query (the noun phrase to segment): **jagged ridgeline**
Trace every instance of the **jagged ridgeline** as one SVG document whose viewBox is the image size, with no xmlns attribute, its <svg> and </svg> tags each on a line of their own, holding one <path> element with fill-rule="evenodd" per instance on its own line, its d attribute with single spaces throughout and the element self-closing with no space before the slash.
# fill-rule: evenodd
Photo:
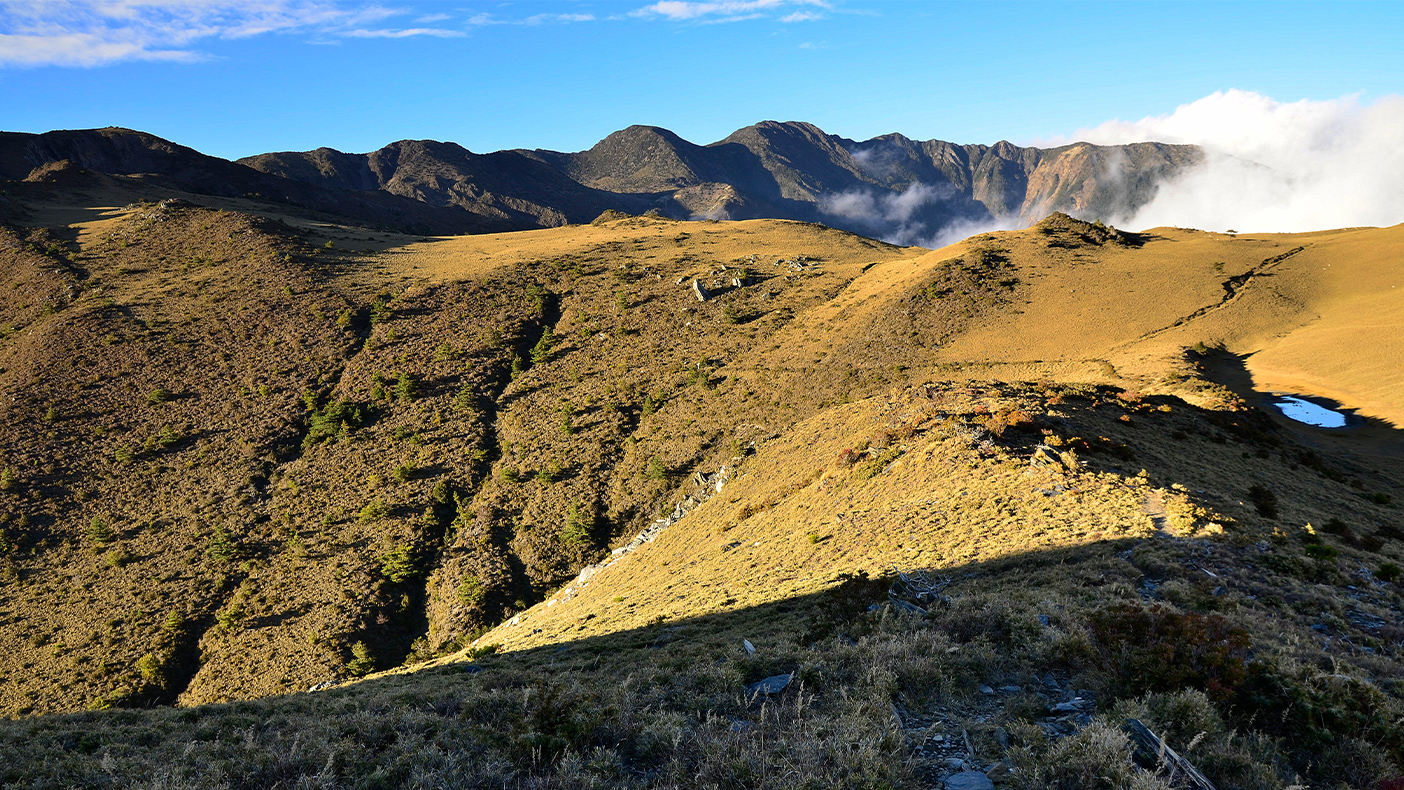
<svg viewBox="0 0 1404 790">
<path fill-rule="evenodd" d="M 547 227 L 589 222 L 606 209 L 639 214 L 652 209 L 673 218 L 745 219 L 767 217 L 816 222 L 901 243 L 924 242 L 973 225 L 1025 226 L 1056 210 L 1093 218 L 1131 215 L 1164 184 L 1203 159 L 1197 147 L 1146 143 L 1105 147 L 1081 143 L 1046 149 L 1010 145 L 958 145 L 937 140 L 915 141 L 896 133 L 858 142 L 826 133 L 809 123 L 767 121 L 738 131 L 711 145 L 695 145 L 662 128 L 635 126 L 616 132 L 582 153 L 519 149 L 478 155 L 454 143 L 403 140 L 366 154 L 348 154 L 331 149 L 261 154 L 230 163 L 146 134 L 118 128 L 38 134 L 0 134 L 0 176 L 10 179 L 73 179 L 50 171 L 59 161 L 100 174 L 141 177 L 147 186 L 158 184 L 187 192 L 254 199 L 344 217 L 354 223 L 414 233 L 472 233 Z"/>
<path fill-rule="evenodd" d="M 1370 371 L 1404 362 L 1390 346 L 1367 359 L 1337 350 L 1363 315 L 1394 315 L 1387 279 L 1403 228 L 1231 236 L 1161 228 L 1135 234 L 1055 213 L 1024 231 L 981 234 L 941 250 L 896 246 L 800 221 L 684 222 L 615 210 L 588 224 L 522 232 L 429 238 L 346 224 L 262 197 L 195 195 L 144 203 L 176 188 L 69 164 L 6 185 L 13 223 L 0 230 L 0 700 L 0 782 L 16 786 L 936 787 L 1178 787 L 1146 742 L 1164 741 L 1218 787 L 1385 786 L 1400 775 L 1400 481 L 1396 428 L 1404 403 Z M 1275 411 L 1254 385 L 1335 396 L 1357 407 L 1345 432 L 1300 428 Z"/>
</svg>

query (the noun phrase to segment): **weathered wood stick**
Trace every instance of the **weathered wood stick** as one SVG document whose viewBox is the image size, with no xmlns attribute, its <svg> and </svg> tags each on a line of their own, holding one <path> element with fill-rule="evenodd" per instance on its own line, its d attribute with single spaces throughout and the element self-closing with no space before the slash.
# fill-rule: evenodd
<svg viewBox="0 0 1404 790">
<path fill-rule="evenodd" d="M 1181 756 L 1138 719 L 1128 719 L 1122 728 L 1134 743 L 1137 753 L 1146 761 L 1157 766 L 1163 765 L 1168 769 L 1170 782 L 1183 785 L 1193 790 L 1216 790 L 1215 786 L 1194 767 L 1188 760 Z"/>
</svg>

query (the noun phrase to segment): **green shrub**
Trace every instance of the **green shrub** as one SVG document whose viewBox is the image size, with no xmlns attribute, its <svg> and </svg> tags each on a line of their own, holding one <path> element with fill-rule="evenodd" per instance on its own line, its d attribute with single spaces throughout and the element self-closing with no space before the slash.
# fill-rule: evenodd
<svg viewBox="0 0 1404 790">
<path fill-rule="evenodd" d="M 566 402 L 561 405 L 559 412 L 561 417 L 560 428 L 561 432 L 567 435 L 573 434 L 575 430 L 573 424 L 574 408 L 571 403 Z"/>
<path fill-rule="evenodd" d="M 378 298 L 372 303 L 371 308 L 370 323 L 374 325 L 388 321 L 393 318 L 393 312 L 388 303 L 388 297 L 383 296 Z"/>
<path fill-rule="evenodd" d="M 227 607 L 216 614 L 216 621 L 219 628 L 227 632 L 238 630 L 243 624 L 246 614 L 241 601 L 236 599 Z"/>
<path fill-rule="evenodd" d="M 339 314 L 335 325 L 342 329 L 350 328 L 354 321 L 354 314 L 352 310 L 346 309 Z"/>
<path fill-rule="evenodd" d="M 553 461 L 548 463 L 537 471 L 536 476 L 536 481 L 546 484 L 554 483 L 562 478 L 563 471 L 558 463 Z"/>
<path fill-rule="evenodd" d="M 881 473 L 894 461 L 903 454 L 902 450 L 894 447 L 885 450 L 877 456 L 858 466 L 853 473 L 854 478 L 861 481 L 870 479 Z"/>
<path fill-rule="evenodd" d="M 161 664 L 153 653 L 148 653 L 139 658 L 135 665 L 138 672 L 143 679 L 149 682 L 160 684 L 164 684 L 164 678 Z"/>
<path fill-rule="evenodd" d="M 114 533 L 105 519 L 100 516 L 94 516 L 90 521 L 86 531 L 87 536 L 94 545 L 101 547 L 108 545 L 114 539 Z"/>
<path fill-rule="evenodd" d="M 1305 546 L 1305 552 L 1308 556 L 1319 560 L 1328 561 L 1334 561 L 1337 557 L 1339 552 L 1336 548 L 1322 543 L 1313 543 Z"/>
<path fill-rule="evenodd" d="M 656 412 L 661 405 L 661 399 L 656 399 L 650 394 L 645 394 L 641 407 L 641 416 L 648 416 Z"/>
<path fill-rule="evenodd" d="M 1380 580 L 1391 583 L 1399 579 L 1401 572 L 1400 566 L 1394 563 L 1383 563 L 1375 575 Z"/>
<path fill-rule="evenodd" d="M 522 360 L 520 357 L 514 356 L 511 363 L 510 372 L 510 379 L 515 380 L 524 373 L 525 368 Z"/>
<path fill-rule="evenodd" d="M 422 575 L 423 570 L 420 566 L 418 554 L 410 544 L 401 544 L 380 557 L 380 574 L 393 583 L 397 584 Z"/>
<path fill-rule="evenodd" d="M 344 398 L 327 403 L 319 409 L 313 408 L 308 419 L 308 430 L 303 442 L 304 450 L 315 444 L 349 436 L 350 432 L 363 424 L 365 416 L 360 406 Z"/>
<path fill-rule="evenodd" d="M 395 467 L 392 471 L 391 476 L 397 483 L 406 483 L 412 478 L 417 470 L 412 464 L 405 463 Z"/>
<path fill-rule="evenodd" d="M 440 479 L 431 489 L 430 496 L 435 503 L 442 505 L 447 505 L 453 499 L 453 491 L 448 481 Z"/>
<path fill-rule="evenodd" d="M 1182 614 L 1162 605 L 1145 608 L 1132 604 L 1119 604 L 1096 611 L 1089 618 L 1092 641 L 1103 668 L 1123 694 L 1135 695 L 1151 691 L 1175 691 L 1187 688 L 1200 688 L 1216 699 L 1229 699 L 1246 678 L 1246 661 L 1251 645 L 1247 632 L 1230 625 L 1223 617 L 1192 612 Z"/>
<path fill-rule="evenodd" d="M 369 648 L 364 641 L 357 641 L 352 648 L 353 659 L 345 665 L 348 671 L 356 675 L 366 675 L 375 670 L 375 660 Z"/>
<path fill-rule="evenodd" d="M 405 401 L 413 400 L 418 395 L 418 383 L 415 378 L 406 372 L 402 372 L 398 376 L 395 387 L 395 395 L 398 400 Z"/>
<path fill-rule="evenodd" d="M 449 342 L 443 342 L 437 347 L 435 357 L 436 361 L 452 361 L 458 359 L 460 355 Z"/>
<path fill-rule="evenodd" d="M 1262 484 L 1256 483 L 1249 488 L 1248 497 L 1259 516 L 1268 519 L 1276 519 L 1278 515 L 1278 503 L 1274 492 Z"/>
<path fill-rule="evenodd" d="M 362 508 L 358 515 L 358 521 L 363 524 L 370 523 L 382 520 L 390 515 L 390 509 L 383 500 L 378 498 L 373 500 Z"/>
<path fill-rule="evenodd" d="M 651 458 L 645 473 L 645 477 L 650 480 L 662 480 L 667 477 L 668 471 L 657 456 Z"/>
<path fill-rule="evenodd" d="M 472 385 L 464 385 L 456 394 L 454 403 L 457 410 L 470 413 L 475 413 L 479 411 L 476 393 Z"/>
<path fill-rule="evenodd" d="M 552 352 L 556 344 L 556 340 L 550 326 L 546 326 L 540 338 L 531 351 L 531 360 L 533 364 L 541 364 L 549 361 Z"/>
<path fill-rule="evenodd" d="M 587 544 L 592 541 L 595 523 L 593 518 L 583 513 L 578 503 L 572 502 L 567 511 L 561 534 L 562 543 L 572 546 Z"/>
<path fill-rule="evenodd" d="M 538 314 L 544 313 L 549 293 L 541 286 L 537 284 L 529 284 L 525 290 L 526 295 L 533 305 L 534 311 Z"/>
<path fill-rule="evenodd" d="M 472 607 L 478 606 L 485 600 L 486 592 L 480 580 L 473 576 L 466 576 L 457 587 L 457 597 L 460 603 Z"/>
<path fill-rule="evenodd" d="M 234 539 L 223 525 L 218 525 L 214 530 L 207 546 L 206 555 L 209 559 L 218 562 L 230 562 L 239 558 L 242 553 L 240 544 Z"/>
<path fill-rule="evenodd" d="M 0 470 L 0 491 L 14 491 L 18 486 L 18 479 L 17 475 L 12 467 L 6 467 Z"/>
<path fill-rule="evenodd" d="M 50 406 L 43 415 L 42 420 L 46 423 L 52 423 L 56 421 L 58 417 L 58 413 L 56 407 Z"/>
<path fill-rule="evenodd" d="M 172 610 L 163 621 L 162 630 L 171 634 L 179 633 L 183 628 L 185 623 L 185 619 L 178 611 Z"/>
<path fill-rule="evenodd" d="M 152 404 L 158 404 L 171 401 L 171 393 L 163 388 L 158 387 L 149 392 L 147 396 L 148 402 Z"/>
<path fill-rule="evenodd" d="M 118 447 L 114 453 L 114 457 L 117 462 L 123 464 L 128 464 L 133 462 L 135 458 L 135 452 L 129 448 L 123 447 Z"/>
</svg>

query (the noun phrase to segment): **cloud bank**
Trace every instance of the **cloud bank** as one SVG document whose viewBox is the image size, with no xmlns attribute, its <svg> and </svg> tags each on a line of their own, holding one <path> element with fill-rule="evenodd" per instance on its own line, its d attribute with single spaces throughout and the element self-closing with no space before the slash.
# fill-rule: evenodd
<svg viewBox="0 0 1404 790">
<path fill-rule="evenodd" d="M 1161 186 L 1151 203 L 1112 220 L 1125 227 L 1141 228 L 1169 225 L 1214 230 L 1288 232 L 1368 225 L 1388 226 L 1404 221 L 1404 96 L 1388 96 L 1368 104 L 1353 95 L 1334 100 L 1283 102 L 1252 92 L 1230 89 L 1181 106 L 1169 114 L 1128 121 L 1114 120 L 1076 133 L 1070 138 L 1104 145 L 1148 141 L 1199 145 L 1206 151 L 1206 163 Z"/>
<path fill-rule="evenodd" d="M 405 12 L 365 2 L 352 5 L 327 0 L 0 0 L 0 66 L 21 67 L 58 66 L 94 67 L 125 61 L 199 61 L 208 57 L 198 49 L 200 42 L 211 39 L 236 39 L 274 33 L 298 33 L 322 39 L 438 37 L 447 38 L 466 35 L 458 28 L 426 25 L 451 18 L 443 13 L 421 16 L 413 27 L 394 27 L 386 23 Z M 470 27 L 477 24 L 471 17 L 463 22 Z"/>
</svg>

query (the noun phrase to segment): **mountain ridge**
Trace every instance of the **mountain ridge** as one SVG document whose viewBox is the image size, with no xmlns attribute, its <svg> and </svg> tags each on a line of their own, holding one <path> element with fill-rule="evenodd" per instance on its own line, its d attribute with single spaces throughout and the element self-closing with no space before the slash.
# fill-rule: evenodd
<svg viewBox="0 0 1404 790">
<path fill-rule="evenodd" d="M 367 153 L 348 153 L 325 147 L 299 152 L 269 152 L 229 162 L 147 133 L 119 128 L 0 134 L 0 177 L 20 181 L 35 168 L 67 160 L 96 173 L 153 180 L 183 191 L 227 197 L 256 197 L 349 221 L 415 233 L 450 235 L 532 229 L 586 223 L 608 210 L 639 214 L 652 210 L 675 219 L 787 219 L 819 223 L 900 244 L 931 244 L 968 227 L 1023 227 L 1056 210 L 1087 219 L 1128 215 L 1183 171 L 1203 160 L 1199 148 L 1150 142 L 1113 146 L 1074 143 L 1044 150 L 1000 141 L 989 146 L 912 139 L 895 132 L 860 142 L 825 132 L 811 123 L 762 121 L 706 145 L 695 144 L 662 127 L 635 125 L 610 134 L 588 150 L 578 152 L 514 149 L 477 154 L 454 142 L 399 140 Z"/>
</svg>

